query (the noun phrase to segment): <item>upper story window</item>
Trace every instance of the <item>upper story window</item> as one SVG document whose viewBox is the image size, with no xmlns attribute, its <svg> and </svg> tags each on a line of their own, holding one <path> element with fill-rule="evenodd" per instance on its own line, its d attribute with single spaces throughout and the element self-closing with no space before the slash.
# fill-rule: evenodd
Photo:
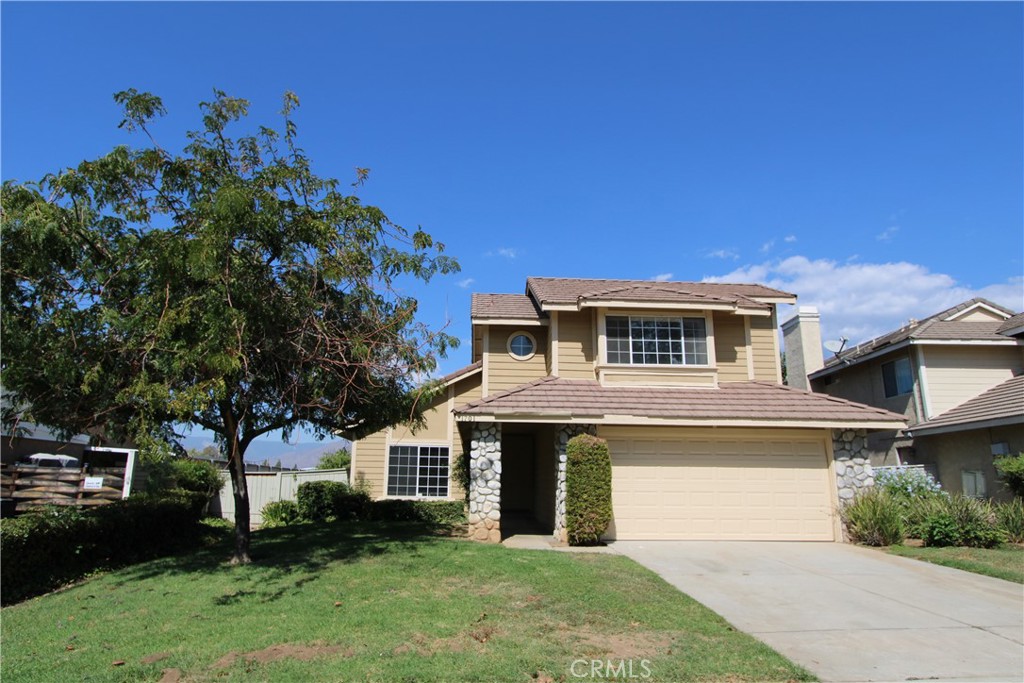
<svg viewBox="0 0 1024 683">
<path fill-rule="evenodd" d="M 708 365 L 708 356 L 706 322 L 704 318 L 657 317 L 636 316 L 606 316 L 607 357 L 609 363 L 640 365 Z"/>
<path fill-rule="evenodd" d="M 531 334 L 524 332 L 516 332 L 508 338 L 507 348 L 511 356 L 518 360 L 528 360 L 534 356 L 536 349 L 536 342 Z"/>
<path fill-rule="evenodd" d="M 909 358 L 899 358 L 891 362 L 883 363 L 881 367 L 882 371 L 885 398 L 890 398 L 911 393 L 913 386 L 913 377 Z"/>
</svg>

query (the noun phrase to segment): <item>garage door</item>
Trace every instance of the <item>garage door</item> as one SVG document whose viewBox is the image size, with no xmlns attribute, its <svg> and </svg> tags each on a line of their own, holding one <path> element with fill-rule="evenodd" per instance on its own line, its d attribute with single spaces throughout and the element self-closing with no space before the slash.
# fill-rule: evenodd
<svg viewBox="0 0 1024 683">
<path fill-rule="evenodd" d="M 681 428 L 603 428 L 599 434 L 608 440 L 613 465 L 613 523 L 608 536 L 624 540 L 658 539 L 687 540 L 833 540 L 832 493 L 829 478 L 824 434 L 820 431 L 800 430 L 712 430 Z"/>
</svg>

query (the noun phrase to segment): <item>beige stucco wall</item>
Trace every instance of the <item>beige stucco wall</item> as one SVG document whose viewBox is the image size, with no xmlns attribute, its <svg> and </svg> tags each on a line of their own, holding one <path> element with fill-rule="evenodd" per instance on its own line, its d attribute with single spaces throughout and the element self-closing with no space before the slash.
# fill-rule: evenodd
<svg viewBox="0 0 1024 683">
<path fill-rule="evenodd" d="M 915 462 L 933 464 L 937 466 L 940 482 L 944 489 L 950 493 L 962 492 L 962 470 L 981 470 L 984 474 L 988 496 L 998 500 L 1009 500 L 1012 496 L 998 480 L 991 452 L 991 444 L 1006 442 L 1012 454 L 1024 451 L 1024 425 L 1015 425 L 928 436 L 917 436 L 914 441 L 916 454 Z"/>
<path fill-rule="evenodd" d="M 519 386 L 547 375 L 546 356 L 548 333 L 547 328 L 537 326 L 526 328 L 502 325 L 492 325 L 488 329 L 484 363 L 487 393 L 492 394 Z M 528 360 L 517 360 L 510 355 L 507 346 L 510 336 L 521 332 L 529 333 L 536 341 L 536 351 L 533 357 Z"/>
<path fill-rule="evenodd" d="M 1024 347 L 974 346 L 937 346 L 927 345 L 918 347 L 925 370 L 929 416 L 934 417 L 1011 378 L 1024 368 Z"/>
</svg>

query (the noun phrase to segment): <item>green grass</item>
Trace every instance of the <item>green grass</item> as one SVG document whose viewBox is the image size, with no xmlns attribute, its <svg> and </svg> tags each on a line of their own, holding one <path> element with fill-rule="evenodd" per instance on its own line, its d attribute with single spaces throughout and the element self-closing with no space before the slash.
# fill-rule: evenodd
<svg viewBox="0 0 1024 683">
<path fill-rule="evenodd" d="M 650 671 L 649 681 L 720 680 L 809 680 L 811 675 L 670 586 L 654 574 L 622 556 L 520 550 L 412 533 L 396 526 L 364 525 L 304 526 L 265 530 L 254 535 L 254 565 L 234 568 L 225 563 L 226 545 L 184 557 L 158 560 L 97 577 L 65 590 L 2 609 L 3 681 L 157 681 L 161 679 L 191 681 L 532 681 L 573 681 L 573 661 L 588 660 L 575 671 L 590 673 L 590 659 L 633 662 L 634 677 Z"/>
<path fill-rule="evenodd" d="M 1024 583 L 1024 546 L 1008 544 L 997 548 L 939 547 L 892 546 L 887 549 L 890 553 L 921 560 L 1019 583 Z"/>
</svg>

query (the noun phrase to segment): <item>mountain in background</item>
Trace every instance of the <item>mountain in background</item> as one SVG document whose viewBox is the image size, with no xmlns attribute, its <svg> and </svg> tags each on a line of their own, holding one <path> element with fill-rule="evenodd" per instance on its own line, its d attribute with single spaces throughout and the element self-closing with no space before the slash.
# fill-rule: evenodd
<svg viewBox="0 0 1024 683">
<path fill-rule="evenodd" d="M 321 456 L 326 453 L 341 448 L 346 448 L 351 451 L 351 443 L 344 439 L 327 440 L 320 442 L 310 441 L 293 444 L 278 441 L 255 439 L 246 450 L 245 461 L 251 463 L 261 463 L 265 461 L 271 465 L 276 465 L 279 459 L 282 467 L 303 469 L 315 468 Z M 212 439 L 200 436 L 186 436 L 179 441 L 187 449 L 201 450 L 207 446 L 216 445 Z"/>
</svg>

